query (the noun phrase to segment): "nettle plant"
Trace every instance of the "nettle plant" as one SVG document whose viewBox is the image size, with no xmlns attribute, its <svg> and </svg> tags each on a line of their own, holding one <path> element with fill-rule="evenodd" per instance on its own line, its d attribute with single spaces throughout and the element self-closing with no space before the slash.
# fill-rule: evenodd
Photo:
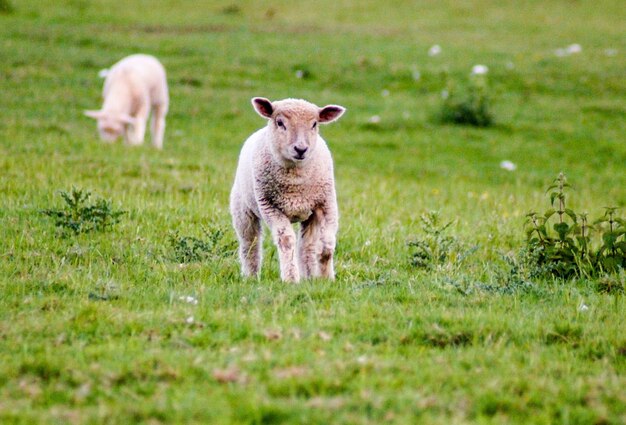
<svg viewBox="0 0 626 425">
<path fill-rule="evenodd" d="M 626 222 L 617 216 L 617 207 L 605 207 L 605 214 L 590 224 L 587 213 L 576 213 L 566 205 L 566 190 L 572 189 L 564 174 L 560 173 L 548 190 L 551 207 L 542 214 L 535 212 L 528 213 L 525 225 L 528 247 L 533 253 L 535 264 L 544 274 L 566 279 L 576 277 L 589 277 L 618 272 L 626 267 Z"/>
<path fill-rule="evenodd" d="M 91 196 L 91 192 L 73 187 L 70 192 L 60 191 L 60 195 L 65 203 L 64 208 L 58 209 L 46 209 L 41 211 L 43 214 L 53 218 L 57 227 L 61 228 L 64 235 L 71 234 L 77 235 L 81 233 L 86 233 L 94 231 L 104 231 L 111 228 L 116 224 L 120 222 L 122 215 L 126 214 L 126 211 L 116 210 L 113 208 L 110 200 L 100 198 L 96 198 L 93 202 L 89 202 Z"/>
</svg>

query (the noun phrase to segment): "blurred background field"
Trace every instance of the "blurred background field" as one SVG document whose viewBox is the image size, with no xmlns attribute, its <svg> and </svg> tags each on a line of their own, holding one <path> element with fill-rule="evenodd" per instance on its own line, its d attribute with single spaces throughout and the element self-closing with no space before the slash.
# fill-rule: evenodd
<svg viewBox="0 0 626 425">
<path fill-rule="evenodd" d="M 2 0 L 0 10 L 0 423 L 101 423 L 416 423 L 622 423 L 626 420 L 624 295 L 601 293 L 595 280 L 535 280 L 531 291 L 499 292 L 511 271 L 503 257 L 514 256 L 524 244 L 524 214 L 547 207 L 546 188 L 562 170 L 573 185 L 570 207 L 599 217 L 605 207 L 626 205 L 626 32 L 626 11 L 621 1 L 255 1 L 58 1 Z M 290 286 L 278 282 L 275 249 L 266 241 L 264 270 L 259 282 L 240 279 L 227 202 L 240 146 L 248 135 L 265 124 L 249 105 L 252 96 L 304 98 L 320 105 L 336 102 L 349 110 L 339 122 L 321 128 L 334 156 L 341 219 L 336 265 L 338 280 Z M 81 113 L 101 106 L 100 70 L 137 51 L 157 56 L 167 69 L 171 100 L 164 150 L 99 143 L 95 123 Z M 84 187 L 126 213 L 111 231 L 63 237 L 41 210 L 63 206 L 58 190 Z M 427 271 L 413 267 L 409 242 L 421 236 L 420 215 L 436 209 L 468 256 L 462 264 L 447 264 Z M 471 69 L 480 63 L 489 69 L 482 76 L 495 124 L 484 128 L 441 123 L 437 116 L 449 90 L 472 83 Z M 219 238 L 212 253 L 188 263 L 175 256 L 183 236 Z"/>
</svg>

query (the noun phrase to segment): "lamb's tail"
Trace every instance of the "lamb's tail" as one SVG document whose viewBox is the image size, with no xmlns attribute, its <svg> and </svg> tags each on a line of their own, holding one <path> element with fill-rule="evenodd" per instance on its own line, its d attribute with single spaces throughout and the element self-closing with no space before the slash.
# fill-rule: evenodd
<svg viewBox="0 0 626 425">
<path fill-rule="evenodd" d="M 98 76 L 101 78 L 106 78 L 109 72 L 109 69 L 104 68 L 106 69 L 102 69 L 98 72 Z"/>
</svg>

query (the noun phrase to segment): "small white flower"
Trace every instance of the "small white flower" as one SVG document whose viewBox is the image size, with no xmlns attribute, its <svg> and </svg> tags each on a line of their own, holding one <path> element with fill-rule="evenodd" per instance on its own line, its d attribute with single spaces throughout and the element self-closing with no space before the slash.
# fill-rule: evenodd
<svg viewBox="0 0 626 425">
<path fill-rule="evenodd" d="M 412 76 L 414 80 L 415 81 L 419 81 L 421 78 L 421 74 L 419 70 L 415 70 L 412 72 Z"/>
<path fill-rule="evenodd" d="M 428 51 L 428 55 L 432 57 L 432 56 L 436 56 L 440 54 L 442 50 L 440 46 L 436 44 L 432 46 L 431 46 L 429 50 Z"/>
<path fill-rule="evenodd" d="M 442 99 L 447 99 L 449 97 L 449 93 L 447 89 L 445 89 L 441 91 L 441 95 Z"/>
<path fill-rule="evenodd" d="M 388 97 L 390 94 L 389 90 L 385 89 L 383 91 L 382 89 L 381 95 L 384 97 Z"/>
<path fill-rule="evenodd" d="M 580 44 L 575 43 L 570 45 L 565 48 L 559 48 L 555 50 L 555 55 L 558 57 L 563 57 L 568 56 L 573 54 L 577 54 L 582 52 L 582 48 Z"/>
<path fill-rule="evenodd" d="M 616 56 L 618 52 L 618 50 L 614 48 L 607 48 L 609 49 L 605 49 L 604 52 L 605 55 L 611 57 Z"/>
<path fill-rule="evenodd" d="M 106 69 L 101 69 L 98 73 L 98 77 L 102 78 L 106 78 L 109 72 L 109 69 L 104 68 Z"/>
<path fill-rule="evenodd" d="M 301 79 L 304 77 L 304 71 L 302 70 L 297 70 L 295 73 L 296 78 Z"/>
<path fill-rule="evenodd" d="M 509 160 L 504 160 L 500 162 L 500 168 L 501 168 L 508 171 L 514 171 L 517 167 L 517 165 Z"/>
<path fill-rule="evenodd" d="M 582 53 L 582 48 L 580 44 L 575 43 L 575 44 L 568 45 L 566 49 L 567 53 L 572 54 Z"/>
<path fill-rule="evenodd" d="M 369 246 L 371 245 L 371 241 L 370 240 L 366 240 L 364 243 L 365 246 Z"/>
<path fill-rule="evenodd" d="M 371 117 L 370 117 L 368 121 L 369 123 L 376 124 L 380 123 L 381 119 L 380 116 L 376 115 L 375 115 Z"/>
<path fill-rule="evenodd" d="M 488 68 L 486 65 L 477 64 L 472 67 L 471 75 L 483 75 L 487 74 L 489 69 Z"/>
<path fill-rule="evenodd" d="M 186 318 L 185 321 L 188 324 L 193 324 L 194 322 L 194 317 L 192 316 L 190 316 Z"/>
<path fill-rule="evenodd" d="M 180 295 L 179 300 L 190 304 L 196 305 L 198 304 L 198 300 L 195 297 L 191 296 L 181 296 Z"/>
<path fill-rule="evenodd" d="M 578 310 L 581 312 L 588 311 L 589 309 L 589 307 L 583 302 L 585 301 L 581 301 L 581 302 L 578 307 Z"/>
<path fill-rule="evenodd" d="M 364 355 L 362 355 L 356 358 L 357 362 L 358 363 L 362 365 L 363 365 L 367 363 L 367 357 Z"/>
</svg>

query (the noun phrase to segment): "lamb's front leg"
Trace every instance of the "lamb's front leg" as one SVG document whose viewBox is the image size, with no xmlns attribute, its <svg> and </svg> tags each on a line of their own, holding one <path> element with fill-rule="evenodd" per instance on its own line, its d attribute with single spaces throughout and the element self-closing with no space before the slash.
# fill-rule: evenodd
<svg viewBox="0 0 626 425">
<path fill-rule="evenodd" d="M 279 258 L 281 280 L 296 283 L 300 281 L 300 275 L 296 259 L 296 234 L 289 220 L 281 213 L 274 213 L 265 219 L 271 231 L 274 243 L 277 247 Z"/>
<path fill-rule="evenodd" d="M 314 211 L 311 217 L 301 224 L 300 235 L 298 242 L 298 253 L 300 270 L 303 278 L 319 277 L 320 273 L 318 259 L 320 254 L 321 246 L 320 236 L 322 223 L 320 211 Z"/>
<path fill-rule="evenodd" d="M 126 137 L 128 144 L 133 145 L 140 145 L 143 143 L 146 129 L 147 122 L 150 110 L 149 106 L 145 101 L 140 107 L 135 115 L 135 119 L 133 123 L 127 127 L 127 133 Z"/>
</svg>

